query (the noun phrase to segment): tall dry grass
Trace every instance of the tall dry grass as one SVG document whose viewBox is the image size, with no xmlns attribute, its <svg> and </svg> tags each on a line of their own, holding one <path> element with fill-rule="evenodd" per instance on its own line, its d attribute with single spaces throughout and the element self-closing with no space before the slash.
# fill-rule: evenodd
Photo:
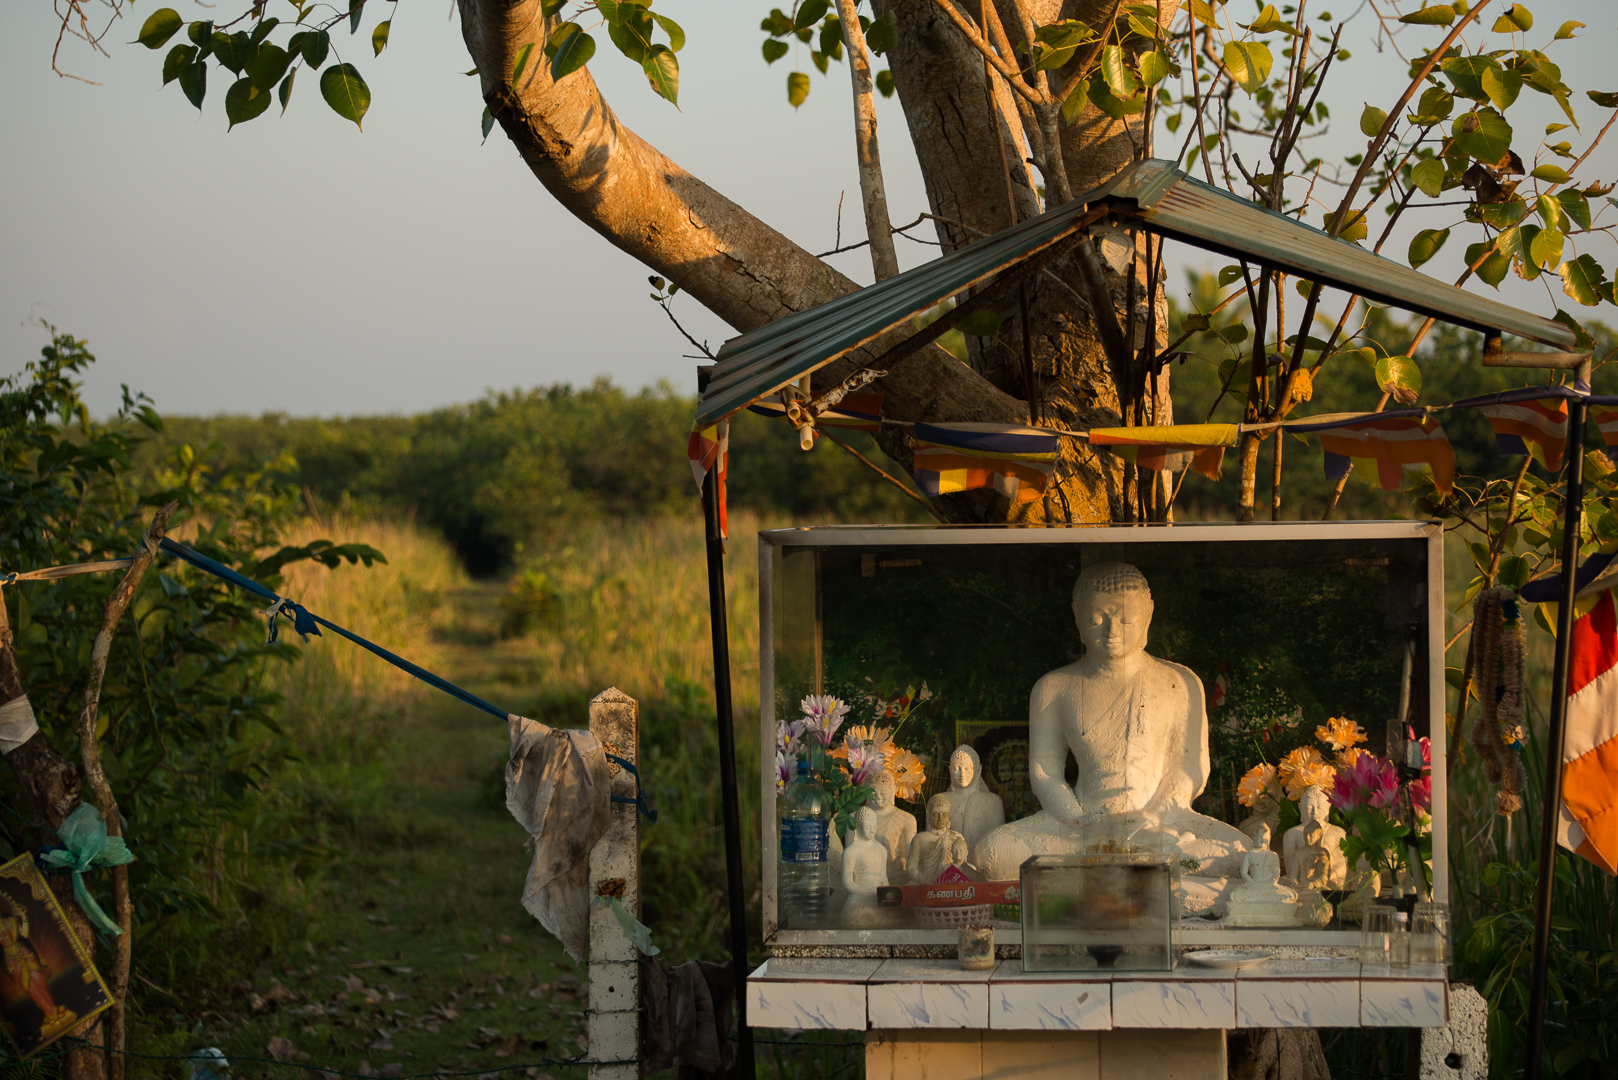
<svg viewBox="0 0 1618 1080">
<path fill-rule="evenodd" d="M 290 565 L 284 573 L 282 591 L 311 611 L 432 671 L 441 670 L 448 655 L 438 633 L 451 613 L 450 593 L 470 583 L 451 547 L 437 534 L 410 524 L 367 519 L 337 518 L 320 523 L 302 519 L 283 539 L 290 546 L 325 538 L 341 543 L 365 543 L 381 551 L 388 561 L 370 566 L 343 564 L 334 569 L 308 562 Z M 372 750 L 378 723 L 432 691 L 410 675 L 334 634 L 310 638 L 299 661 L 272 671 L 272 686 L 287 698 L 282 723 L 307 751 L 323 756 L 333 751 L 354 752 L 357 739 Z"/>
</svg>

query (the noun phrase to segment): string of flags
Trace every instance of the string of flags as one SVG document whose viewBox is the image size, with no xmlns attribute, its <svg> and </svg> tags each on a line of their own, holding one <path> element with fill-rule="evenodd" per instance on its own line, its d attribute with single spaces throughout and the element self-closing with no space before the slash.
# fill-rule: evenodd
<svg viewBox="0 0 1618 1080">
<path fill-rule="evenodd" d="M 1569 413 L 1567 400 L 1584 399 L 1607 447 L 1618 447 L 1618 396 L 1591 395 L 1579 388 L 1547 384 L 1465 399 L 1448 405 L 1389 410 L 1375 413 L 1337 413 L 1262 424 L 1204 424 L 1090 429 L 1087 433 L 984 423 L 909 423 L 883 419 L 881 393 L 850 393 L 834 407 L 812 417 L 812 425 L 877 432 L 884 422 L 911 428 L 914 448 L 913 477 L 928 497 L 991 487 L 1016 504 L 1041 499 L 1060 455 L 1060 439 L 1077 439 L 1104 449 L 1145 470 L 1179 472 L 1187 468 L 1218 481 L 1225 450 L 1236 445 L 1244 433 L 1277 430 L 1320 438 L 1327 479 L 1338 480 L 1356 463 L 1386 491 L 1402 490 L 1405 470 L 1428 468 L 1441 494 L 1453 489 L 1455 453 L 1435 414 L 1448 409 L 1475 408 L 1489 421 L 1501 455 L 1530 455 L 1552 473 L 1562 468 Z M 720 515 L 723 524 L 728 424 L 692 431 L 687 453 L 699 486 L 716 461 L 719 465 Z M 770 398 L 748 405 L 750 411 L 808 425 L 800 406 L 795 421 L 787 404 Z"/>
</svg>

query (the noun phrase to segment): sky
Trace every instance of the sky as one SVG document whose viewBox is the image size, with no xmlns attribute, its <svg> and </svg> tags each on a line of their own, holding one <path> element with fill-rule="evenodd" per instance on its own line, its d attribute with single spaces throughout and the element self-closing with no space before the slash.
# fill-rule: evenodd
<svg viewBox="0 0 1618 1080">
<path fill-rule="evenodd" d="M 99 359 L 85 380 L 91 410 L 104 414 L 117 404 L 120 383 L 150 395 L 164 413 L 338 415 L 414 412 L 476 399 L 488 391 L 607 378 L 632 389 L 667 381 L 683 393 L 695 388 L 693 351 L 648 297 L 647 271 L 555 204 L 498 130 L 481 145 L 479 90 L 448 0 L 393 3 L 388 50 L 371 58 L 368 16 L 358 36 L 337 35 L 336 48 L 360 67 L 374 94 L 363 134 L 329 110 L 305 77 L 283 119 L 274 110 L 228 134 L 221 102 L 227 83 L 217 68 L 201 115 L 160 74 L 162 54 L 128 43 L 156 3 L 144 2 L 107 37 L 108 58 L 69 42 L 61 66 L 99 85 L 58 77 L 49 64 L 58 24 L 44 0 L 0 8 L 0 179 L 0 373 L 16 371 L 47 341 L 40 319 L 87 341 Z M 679 110 L 653 96 L 638 68 L 605 47 L 590 68 L 622 120 L 679 163 L 813 252 L 833 248 L 841 197 L 843 242 L 863 238 L 846 68 L 835 63 L 796 112 L 783 93 L 792 58 L 764 65 L 757 26 L 769 3 L 662 0 L 657 9 L 686 26 Z M 1536 3 L 1536 42 L 1566 18 L 1590 25 L 1556 50 L 1584 132 L 1564 132 L 1580 148 L 1608 117 L 1582 97 L 1583 88 L 1618 90 L 1607 56 L 1618 36 L 1607 0 Z M 1403 85 L 1404 61 L 1372 44 L 1370 13 L 1362 4 L 1343 38 L 1355 57 L 1326 87 L 1335 122 L 1317 150 L 1329 159 L 1364 147 L 1356 122 L 1363 104 Z M 897 99 L 877 102 L 892 221 L 910 222 L 927 204 Z M 715 350 L 733 331 L 685 296 L 675 306 L 685 327 Z M 1499 297 L 1548 315 L 1568 298 L 1508 277 Z M 1508 115 L 1520 132 L 1562 117 L 1551 102 L 1530 93 Z M 1171 247 L 1171 291 L 1185 269 L 1225 261 Z M 1423 270 L 1453 281 L 1464 244 L 1455 241 Z M 858 250 L 831 259 L 856 281 L 871 281 L 868 255 Z M 1592 174 L 1618 179 L 1618 141 L 1598 148 Z M 898 241 L 901 266 L 919 265 L 937 250 Z M 195 0 L 171 0 L 187 20 L 219 13 Z M 1437 209 L 1407 230 L 1450 224 Z M 1158 154 L 1172 157 L 1179 141 L 1160 136 Z M 1399 235 L 1386 251 L 1401 256 L 1409 237 Z M 1614 270 L 1610 241 L 1596 256 Z"/>
</svg>

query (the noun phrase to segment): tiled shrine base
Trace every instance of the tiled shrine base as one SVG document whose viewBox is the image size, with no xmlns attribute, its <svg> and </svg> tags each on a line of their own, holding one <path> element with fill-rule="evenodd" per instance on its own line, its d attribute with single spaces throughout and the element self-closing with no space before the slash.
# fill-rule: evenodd
<svg viewBox="0 0 1618 1080">
<path fill-rule="evenodd" d="M 1239 973 L 1182 965 L 1169 972 L 1023 973 L 1020 960 L 1002 960 L 992 971 L 966 972 L 950 959 L 809 959 L 774 957 L 752 974 L 747 982 L 747 1017 L 753 1027 L 891 1031 L 960 1031 L 987 1038 L 989 1032 L 1074 1032 L 1149 1029 L 1181 1031 L 1290 1027 L 1443 1027 L 1448 1019 L 1448 988 L 1443 967 L 1434 964 L 1382 969 L 1340 957 L 1277 960 Z"/>
<path fill-rule="evenodd" d="M 918 1032 L 914 1030 L 873 1030 L 867 1035 L 866 1074 L 868 1080 L 1098 1080 L 1226 1080 L 1225 1032 L 1221 1030 L 1178 1031 L 1169 1039 L 1160 1031 L 1023 1031 L 963 1030 Z"/>
</svg>

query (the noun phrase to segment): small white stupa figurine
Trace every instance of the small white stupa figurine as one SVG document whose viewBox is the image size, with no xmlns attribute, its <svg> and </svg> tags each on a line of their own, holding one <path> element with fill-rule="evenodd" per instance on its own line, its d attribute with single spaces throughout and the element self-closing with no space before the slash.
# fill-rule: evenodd
<svg viewBox="0 0 1618 1080">
<path fill-rule="evenodd" d="M 1231 890 L 1224 925 L 1235 927 L 1288 927 L 1297 925 L 1298 896 L 1294 890 L 1280 884 L 1280 858 L 1266 847 L 1244 853 L 1241 858 L 1240 875 L 1243 883 Z M 1264 826 L 1260 837 L 1268 844 L 1268 829 Z"/>
<path fill-rule="evenodd" d="M 951 829 L 951 801 L 946 794 L 941 793 L 932 797 L 927 806 L 929 829 L 916 835 L 911 842 L 908 855 L 909 881 L 918 884 L 934 884 L 949 866 L 960 866 L 968 860 L 968 843 L 962 834 Z"/>
<path fill-rule="evenodd" d="M 843 924 L 853 926 L 871 925 L 878 920 L 877 890 L 889 884 L 888 871 L 889 860 L 887 847 L 876 834 L 878 815 L 870 806 L 864 806 L 854 813 L 855 829 L 850 834 L 842 857 L 841 882 L 847 894 L 843 912 Z"/>
<path fill-rule="evenodd" d="M 973 747 L 963 744 L 956 747 L 949 759 L 950 788 L 945 792 L 951 807 L 950 819 L 952 824 L 965 838 L 970 851 L 984 835 L 1005 823 L 1004 803 L 1001 797 L 987 787 L 983 778 L 980 757 Z"/>
</svg>

